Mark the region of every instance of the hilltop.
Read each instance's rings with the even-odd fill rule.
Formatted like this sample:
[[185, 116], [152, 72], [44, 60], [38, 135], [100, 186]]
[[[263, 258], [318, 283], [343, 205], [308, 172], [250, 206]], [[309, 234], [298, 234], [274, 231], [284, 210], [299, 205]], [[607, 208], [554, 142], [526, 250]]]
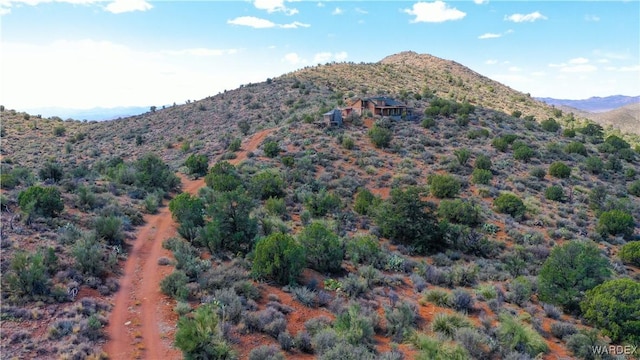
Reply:
[[[114, 347], [105, 331], [120, 331], [112, 340], [129, 345], [128, 359], [182, 352], [212, 357], [212, 352], [235, 353], [240, 358], [278, 353], [287, 358], [442, 358], [513, 359], [571, 357], [590, 358], [590, 345], [636, 344], [638, 329], [630, 316], [640, 308], [639, 269], [640, 158], [637, 140], [542, 103], [453, 62], [407, 51], [371, 64], [335, 63], [307, 68], [182, 105], [154, 109], [142, 115], [105, 122], [64, 121], [2, 109], [2, 353], [22, 358], [103, 357]], [[418, 117], [345, 116], [343, 127], [329, 127], [322, 115], [333, 108], [348, 108], [356, 98], [383, 98], [406, 104]], [[212, 328], [205, 347], [198, 340], [202, 328]], [[604, 302], [621, 311], [594, 312]], [[117, 296], [119, 286], [135, 290], [128, 296]], [[159, 300], [149, 305], [147, 291]]]
[[592, 97], [588, 99], [578, 100], [557, 99], [551, 98], [536, 98], [539, 100], [550, 105], [570, 107], [584, 111], [594, 113], [598, 113], [610, 111], [629, 105], [640, 103], [640, 96], [633, 96], [613, 95], [615, 96], [599, 97]]

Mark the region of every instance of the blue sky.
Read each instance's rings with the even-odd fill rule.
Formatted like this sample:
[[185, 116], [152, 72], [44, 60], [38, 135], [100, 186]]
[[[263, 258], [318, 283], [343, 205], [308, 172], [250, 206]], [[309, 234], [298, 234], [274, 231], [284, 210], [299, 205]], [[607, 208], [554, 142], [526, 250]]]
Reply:
[[0, 104], [20, 110], [54, 106], [72, 108], [163, 105], [200, 99], [251, 82], [258, 82], [310, 65], [335, 61], [374, 62], [397, 52], [411, 50], [455, 61], [517, 90], [536, 96], [576, 99], [619, 94], [640, 96], [640, 1], [507, 1], [487, 0], [449, 1], [300, 1], [274, 0], [218, 1], [80, 0], [0, 0], [1, 44], [1, 83]]

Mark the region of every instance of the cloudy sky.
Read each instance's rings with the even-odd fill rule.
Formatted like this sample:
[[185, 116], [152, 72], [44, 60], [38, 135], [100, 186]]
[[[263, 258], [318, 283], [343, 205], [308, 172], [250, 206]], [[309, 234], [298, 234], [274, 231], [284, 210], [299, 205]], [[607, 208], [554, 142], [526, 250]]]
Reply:
[[430, 54], [458, 62], [482, 74], [533, 96], [573, 99], [619, 94], [640, 96], [640, 1], [509, 1], [487, 0], [449, 1], [300, 1], [274, 0], [224, 1], [75, 0], [0, 0], [1, 44], [1, 83], [0, 104], [20, 110], [53, 106], [71, 108], [162, 105], [200, 99], [251, 82], [258, 82], [310, 65], [334, 61], [375, 62], [391, 54], [407, 50]]

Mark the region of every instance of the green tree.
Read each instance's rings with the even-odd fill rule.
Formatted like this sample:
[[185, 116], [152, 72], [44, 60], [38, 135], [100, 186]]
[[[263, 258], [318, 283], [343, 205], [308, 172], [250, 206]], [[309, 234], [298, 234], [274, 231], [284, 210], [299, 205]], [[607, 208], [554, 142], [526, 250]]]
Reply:
[[304, 249], [292, 236], [280, 233], [274, 233], [262, 239], [256, 244], [252, 268], [253, 275], [258, 278], [265, 278], [273, 280], [282, 285], [285, 285], [294, 283], [306, 265], [305, 260], [305, 253]]
[[434, 204], [421, 200], [421, 192], [419, 188], [415, 187], [410, 187], [404, 190], [397, 188], [392, 190], [390, 198], [381, 204], [377, 213], [376, 220], [377, 225], [381, 228], [382, 234], [392, 240], [402, 244], [413, 246], [417, 252], [424, 254], [430, 251], [436, 250], [441, 247], [442, 238], [437, 220], [434, 214]]
[[216, 191], [222, 192], [225, 191], [231, 191], [236, 189], [242, 185], [242, 180], [236, 170], [235, 166], [226, 161], [222, 161], [215, 164], [209, 171], [205, 178], [206, 185]]
[[278, 198], [283, 197], [285, 194], [284, 188], [286, 187], [283, 179], [279, 172], [274, 170], [265, 170], [253, 176], [251, 179], [250, 187], [254, 196], [260, 199], [265, 200], [271, 197]]
[[526, 208], [522, 200], [514, 194], [506, 192], [502, 192], [494, 201], [493, 204], [498, 212], [508, 214], [516, 218], [523, 217], [526, 211]]
[[171, 212], [173, 217], [179, 224], [178, 232], [185, 238], [190, 241], [195, 239], [200, 228], [205, 225], [204, 216], [204, 204], [202, 200], [196, 196], [192, 196], [188, 193], [181, 193], [169, 202], [169, 209]]
[[640, 267], [640, 241], [631, 241], [622, 246], [618, 255], [623, 262], [627, 264], [630, 264], [635, 266]]
[[279, 154], [281, 150], [277, 142], [273, 141], [267, 141], [267, 142], [263, 144], [263, 150], [266, 156], [272, 158], [274, 158], [279, 155]]
[[236, 355], [231, 345], [226, 342], [224, 338], [220, 321], [214, 304], [203, 304], [190, 316], [183, 316], [178, 320], [177, 329], [175, 336], [175, 344], [183, 353], [185, 360], [191, 360], [209, 359], [216, 360], [227, 360], [236, 359]]
[[429, 177], [428, 182], [430, 186], [430, 190], [432, 195], [438, 198], [452, 198], [458, 195], [461, 186], [460, 183], [454, 176], [447, 174], [439, 175], [441, 174], [436, 174]]
[[555, 119], [551, 118], [548, 119], [541, 122], [541, 126], [543, 130], [554, 133], [558, 131], [561, 127], [561, 126]]
[[539, 300], [562, 306], [565, 310], [573, 312], [579, 309], [578, 305], [582, 298], [584, 292], [600, 284], [609, 278], [611, 272], [609, 261], [601, 253], [597, 246], [590, 242], [571, 241], [561, 246], [554, 247], [550, 255], [543, 264], [538, 275], [538, 284]]
[[368, 132], [369, 137], [376, 148], [387, 148], [392, 140], [392, 131], [389, 129], [381, 127], [375, 124]]
[[567, 178], [570, 176], [571, 172], [571, 168], [564, 163], [560, 161], [556, 161], [550, 165], [548, 171], [550, 175], [555, 177], [558, 178]]
[[322, 273], [333, 272], [340, 270], [344, 254], [340, 238], [323, 222], [314, 221], [303, 229], [298, 236], [298, 240], [305, 250], [307, 262], [309, 267]]
[[32, 186], [18, 194], [18, 203], [20, 207], [29, 217], [37, 215], [48, 217], [55, 217], [65, 208], [60, 193], [56, 187], [50, 187]]
[[144, 155], [133, 164], [136, 170], [135, 179], [135, 184], [139, 187], [151, 192], [157, 189], [161, 189], [167, 192], [174, 190], [179, 186], [180, 180], [157, 155], [149, 153]]
[[202, 231], [200, 236], [203, 243], [208, 247], [212, 254], [222, 250], [227, 250], [235, 253], [240, 252], [245, 254], [251, 251], [254, 239], [257, 234], [257, 220], [249, 215], [254, 207], [254, 203], [252, 199], [248, 197], [242, 189], [236, 190], [217, 194], [215, 200], [211, 205], [208, 210], [211, 220]]
[[625, 278], [621, 278], [605, 282], [586, 292], [584, 301], [580, 304], [582, 309], [584, 318], [590, 323], [599, 328], [603, 329], [603, 333], [608, 336], [615, 342], [626, 341], [633, 344], [640, 342], [640, 283], [631, 279]]
[[208, 159], [206, 155], [200, 154], [191, 154], [185, 162], [185, 166], [187, 167], [189, 174], [199, 176], [203, 176], [207, 174], [208, 166]]
[[481, 208], [477, 204], [468, 201], [464, 201], [461, 199], [447, 200], [445, 199], [440, 202], [438, 209], [438, 215], [442, 218], [454, 223], [462, 224], [472, 226], [478, 225], [481, 220]]
[[242, 134], [246, 136], [249, 133], [250, 129], [250, 125], [248, 121], [243, 119], [238, 122], [238, 127]]
[[635, 228], [635, 224], [633, 216], [626, 211], [614, 209], [615, 210], [606, 211], [600, 214], [596, 228], [597, 232], [604, 236], [610, 235], [615, 236], [621, 235], [627, 239], [632, 236]]

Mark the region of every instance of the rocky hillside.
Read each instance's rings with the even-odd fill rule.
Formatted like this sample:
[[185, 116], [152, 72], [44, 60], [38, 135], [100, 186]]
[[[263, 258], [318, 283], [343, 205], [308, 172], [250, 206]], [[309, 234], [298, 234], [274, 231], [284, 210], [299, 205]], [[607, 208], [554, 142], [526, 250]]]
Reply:
[[[425, 55], [403, 52], [373, 64], [331, 64], [308, 68], [184, 105], [165, 108], [130, 118], [98, 123], [44, 119], [2, 108], [2, 353], [16, 358], [107, 357], [101, 350], [125, 259], [138, 241], [160, 241], [174, 256], [144, 260], [173, 270], [159, 285], [168, 313], [162, 313], [160, 338], [187, 356], [209, 358], [222, 354], [228, 358], [413, 359], [522, 359], [593, 358], [593, 345], [637, 345], [640, 331], [635, 317], [640, 309], [640, 148], [635, 143], [483, 77], [458, 64]], [[320, 115], [356, 96], [390, 96], [411, 105], [420, 116], [413, 121], [369, 115], [346, 118], [343, 127], [326, 127]], [[170, 213], [157, 208], [168, 204], [177, 228], [172, 237], [137, 239], [137, 226]], [[129, 323], [132, 358], [144, 358], [150, 344], [144, 316]], [[175, 171], [203, 179], [182, 195]]]

